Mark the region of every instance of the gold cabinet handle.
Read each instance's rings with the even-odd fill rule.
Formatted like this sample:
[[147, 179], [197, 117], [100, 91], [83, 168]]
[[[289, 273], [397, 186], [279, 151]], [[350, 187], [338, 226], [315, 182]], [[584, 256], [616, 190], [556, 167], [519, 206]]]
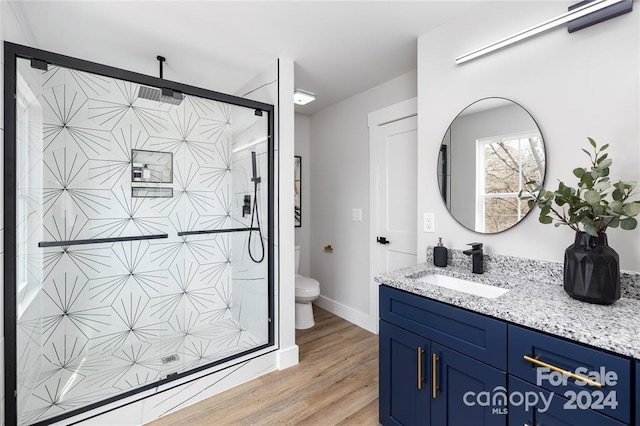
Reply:
[[525, 360], [539, 366], [548, 368], [553, 371], [566, 375], [576, 380], [579, 380], [596, 387], [604, 387], [601, 383], [587, 377], [584, 377], [569, 371], [544, 362], [526, 355], [523, 356]]
[[418, 390], [421, 390], [423, 381], [424, 381], [422, 371], [422, 363], [423, 363], [422, 359], [424, 351], [422, 347], [418, 347], [417, 350], [417, 364], [418, 362], [417, 369], [418, 373], [417, 374], [417, 386]]
[[432, 356], [432, 398], [435, 399], [437, 398], [437, 390], [440, 388], [437, 384], [437, 363], [439, 359], [439, 358], [436, 353], [433, 353]]

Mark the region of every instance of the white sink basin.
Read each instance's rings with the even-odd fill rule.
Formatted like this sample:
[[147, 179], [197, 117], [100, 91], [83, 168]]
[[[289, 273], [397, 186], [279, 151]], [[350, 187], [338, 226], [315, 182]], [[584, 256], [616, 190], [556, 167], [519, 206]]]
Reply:
[[477, 296], [488, 298], [496, 298], [508, 292], [508, 289], [480, 283], [474, 282], [439, 274], [430, 274], [415, 279], [416, 280], [446, 288], [458, 291]]

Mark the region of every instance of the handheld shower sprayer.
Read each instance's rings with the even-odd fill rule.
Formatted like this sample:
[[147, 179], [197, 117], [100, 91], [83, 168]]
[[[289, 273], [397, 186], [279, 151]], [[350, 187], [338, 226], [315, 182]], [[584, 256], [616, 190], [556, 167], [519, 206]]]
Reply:
[[252, 150], [251, 156], [252, 154], [252, 176], [253, 176], [251, 180], [252, 181], [256, 183], [260, 183], [261, 182], [261, 178], [257, 176], [257, 167], [256, 152]]
[[261, 177], [257, 176], [257, 160], [256, 151], [251, 151], [252, 165], [252, 176], [251, 180], [254, 184], [253, 208], [251, 210], [250, 228], [254, 228], [254, 216], [255, 218], [261, 252], [261, 256], [258, 258], [253, 256], [251, 242], [254, 230], [249, 230], [248, 247], [248, 252], [250, 257], [253, 262], [258, 263], [263, 262], [265, 255], [264, 243], [263, 239], [258, 209], [258, 202], [257, 191], [258, 185], [261, 181]]

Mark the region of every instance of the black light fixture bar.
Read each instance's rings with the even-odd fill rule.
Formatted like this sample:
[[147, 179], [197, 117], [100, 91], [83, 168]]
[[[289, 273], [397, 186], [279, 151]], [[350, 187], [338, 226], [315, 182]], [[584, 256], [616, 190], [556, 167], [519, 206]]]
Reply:
[[248, 227], [246, 228], [238, 228], [218, 229], [208, 230], [188, 231], [178, 232], [177, 236], [199, 235], [208, 234], [229, 233], [242, 232], [255, 231], [259, 231], [259, 228], [255, 227]]
[[119, 242], [136, 241], [145, 240], [164, 239], [168, 238], [168, 234], [157, 234], [153, 235], [120, 237], [109, 238], [91, 239], [75, 240], [57, 241], [44, 241], [38, 243], [38, 247], [55, 247], [79, 245], [109, 243]]

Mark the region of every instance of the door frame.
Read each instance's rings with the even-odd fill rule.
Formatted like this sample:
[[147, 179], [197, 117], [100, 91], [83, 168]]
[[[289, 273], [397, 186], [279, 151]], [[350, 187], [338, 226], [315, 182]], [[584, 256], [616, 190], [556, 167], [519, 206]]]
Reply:
[[418, 111], [417, 97], [374, 111], [368, 114], [369, 140], [369, 171], [370, 193], [370, 230], [369, 234], [370, 260], [370, 271], [369, 275], [370, 283], [370, 296], [369, 317], [367, 329], [374, 333], [378, 334], [378, 316], [379, 308], [378, 283], [375, 282], [374, 277], [378, 274], [376, 266], [377, 264], [377, 244], [375, 240], [378, 230], [379, 225], [378, 210], [378, 162], [379, 158], [378, 147], [379, 127], [392, 122], [397, 121], [417, 115]]

